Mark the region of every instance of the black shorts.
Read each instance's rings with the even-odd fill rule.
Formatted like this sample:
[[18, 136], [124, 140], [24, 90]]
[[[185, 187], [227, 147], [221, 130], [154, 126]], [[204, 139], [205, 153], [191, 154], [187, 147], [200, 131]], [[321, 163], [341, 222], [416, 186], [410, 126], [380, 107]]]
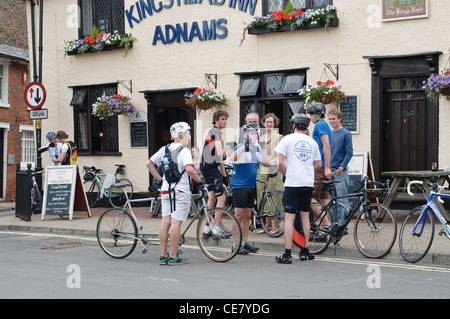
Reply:
[[255, 196], [255, 189], [253, 188], [235, 188], [237, 189], [232, 189], [233, 198], [234, 202], [234, 207], [239, 208], [253, 208], [254, 204]]
[[284, 209], [286, 213], [296, 214], [300, 211], [309, 212], [312, 198], [313, 187], [285, 187], [283, 198], [283, 203]]
[[[214, 183], [222, 185], [223, 178], [218, 166], [213, 166], [206, 169], [201, 169], [201, 172], [204, 179], [205, 184], [212, 184]], [[223, 191], [223, 189], [219, 187], [209, 186], [208, 187], [208, 191], [214, 191], [215, 193], [219, 193]]]

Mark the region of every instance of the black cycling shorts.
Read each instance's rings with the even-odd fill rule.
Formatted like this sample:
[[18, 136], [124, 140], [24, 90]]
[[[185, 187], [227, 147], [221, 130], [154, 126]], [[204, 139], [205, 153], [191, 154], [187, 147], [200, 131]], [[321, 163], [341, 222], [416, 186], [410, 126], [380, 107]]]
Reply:
[[[213, 166], [206, 169], [201, 169], [202, 176], [203, 176], [205, 184], [217, 184], [222, 185], [223, 179], [222, 175], [218, 167], [219, 166]], [[212, 186], [208, 186], [208, 191], [214, 191], [215, 193], [219, 193], [223, 191], [223, 187]]]
[[234, 205], [234, 207], [239, 208], [253, 208], [254, 204], [255, 196], [255, 189], [253, 188], [236, 188], [232, 190]]
[[300, 211], [305, 212], [309, 212], [310, 210], [313, 188], [314, 187], [285, 187], [283, 198], [283, 203], [284, 209], [286, 213], [296, 214]]

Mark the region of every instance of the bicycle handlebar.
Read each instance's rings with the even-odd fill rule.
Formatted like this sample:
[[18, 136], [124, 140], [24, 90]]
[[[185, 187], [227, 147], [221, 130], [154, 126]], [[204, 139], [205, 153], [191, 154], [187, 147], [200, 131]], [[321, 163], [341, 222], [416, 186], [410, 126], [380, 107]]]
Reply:
[[[416, 180], [412, 180], [414, 181], [410, 181], [407, 185], [407, 191], [410, 196], [414, 196], [415, 195], [411, 192], [410, 188], [412, 184], [422, 185], [423, 186], [424, 185], [428, 187], [432, 190], [433, 193], [439, 193], [442, 189], [443, 191], [444, 187], [436, 184], [434, 183], [427, 182]], [[440, 203], [441, 202], [443, 205], [444, 201], [439, 197], [437, 197]]]

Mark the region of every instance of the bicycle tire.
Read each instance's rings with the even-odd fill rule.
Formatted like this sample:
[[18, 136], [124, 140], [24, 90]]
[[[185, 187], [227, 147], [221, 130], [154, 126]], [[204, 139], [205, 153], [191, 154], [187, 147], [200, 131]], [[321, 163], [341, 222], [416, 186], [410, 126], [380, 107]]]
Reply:
[[123, 184], [130, 184], [130, 186], [122, 187], [118, 188], [113, 185], [110, 188], [108, 194], [109, 200], [111, 205], [116, 208], [120, 208], [124, 206], [127, 200], [126, 195], [125, 197], [124, 192], [127, 192], [129, 200], [130, 199], [132, 199], [133, 191], [133, 186], [130, 180], [126, 179], [127, 178], [118, 179], [116, 183]]
[[97, 223], [96, 234], [99, 245], [106, 254], [115, 259], [122, 259], [130, 255], [136, 247], [137, 243], [138, 230], [135, 221], [129, 213], [116, 208], [112, 208], [103, 213]]
[[[331, 242], [330, 225], [332, 225], [333, 218], [329, 210], [322, 203], [316, 202], [311, 204], [310, 213], [310, 219], [311, 227], [309, 237], [308, 250], [313, 254], [320, 254], [327, 249]], [[305, 236], [309, 236], [306, 233]]]
[[91, 180], [87, 181], [83, 181], [83, 188], [85, 192], [89, 207], [92, 208], [97, 202], [99, 200], [101, 187], [98, 184], [95, 180]]
[[[414, 263], [420, 261], [428, 252], [431, 247], [433, 241], [435, 228], [434, 225], [434, 220], [429, 207], [427, 209], [418, 226], [420, 229], [420, 235], [418, 235], [418, 229], [413, 235], [412, 231], [416, 223], [421, 216], [424, 207], [420, 206], [414, 208], [410, 211], [401, 225], [399, 237], [399, 246], [402, 257], [408, 262]], [[425, 220], [422, 219], [426, 216]]]
[[[197, 225], [197, 240], [200, 248], [205, 255], [212, 260], [218, 262], [226, 262], [235, 257], [239, 250], [242, 240], [242, 233], [240, 225], [236, 217], [228, 210], [221, 208], [213, 208], [208, 210], [208, 214], [211, 218], [212, 226], [214, 223], [214, 218], [216, 217], [216, 213], [221, 213], [221, 219], [220, 236], [209, 235], [203, 234], [203, 228], [207, 220], [206, 214], [202, 214]], [[236, 240], [238, 246], [233, 249], [233, 244]], [[228, 231], [232, 229], [232, 236], [228, 236]]]
[[357, 248], [365, 257], [374, 259], [383, 257], [390, 252], [396, 240], [397, 234], [397, 223], [394, 215], [388, 207], [382, 204], [373, 203], [368, 205], [367, 211], [361, 210], [355, 221], [354, 230], [354, 240]]
[[[268, 236], [274, 238], [278, 238], [284, 234], [284, 219], [281, 211], [283, 207], [282, 206], [283, 191], [272, 191], [268, 196], [264, 197], [261, 203], [259, 212], [255, 219], [260, 223], [262, 228]], [[268, 229], [266, 226], [266, 217], [270, 217], [277, 220], [280, 227], [280, 231], [276, 233], [271, 233], [272, 228]]]

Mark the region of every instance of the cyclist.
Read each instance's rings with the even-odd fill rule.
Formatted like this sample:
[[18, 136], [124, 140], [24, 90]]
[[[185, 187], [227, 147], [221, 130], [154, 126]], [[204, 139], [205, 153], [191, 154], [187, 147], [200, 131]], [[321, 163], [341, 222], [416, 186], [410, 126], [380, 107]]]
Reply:
[[51, 160], [55, 163], [61, 163], [61, 165], [76, 165], [77, 161], [77, 147], [75, 143], [69, 139], [69, 136], [63, 131], [58, 131], [56, 137], [63, 145], [62, 146], [61, 152], [58, 158], [54, 158]]
[[[291, 120], [294, 133], [285, 136], [275, 148], [275, 150], [279, 155], [278, 168], [285, 178], [283, 201], [285, 213], [285, 223], [284, 234], [285, 252], [281, 255], [276, 257], [275, 260], [280, 263], [292, 263], [291, 251], [293, 242], [294, 224], [296, 214], [300, 214], [303, 228], [305, 234], [309, 234], [310, 230], [309, 212], [314, 184], [314, 170], [321, 166], [321, 158], [319, 148], [316, 142], [310, 137], [305, 134], [311, 120], [304, 114], [295, 114]], [[301, 251], [299, 255], [301, 260], [310, 259], [314, 258], [307, 248], [309, 236], [305, 236], [305, 246]]]
[[[159, 181], [162, 181], [161, 191], [162, 215], [162, 220], [159, 231], [160, 248], [161, 254], [159, 259], [160, 265], [177, 265], [189, 263], [188, 259], [182, 257], [177, 254], [177, 244], [170, 245], [170, 253], [167, 252], [169, 233], [171, 243], [178, 243], [180, 239], [181, 223], [186, 220], [190, 210], [191, 198], [191, 193], [190, 184], [188, 176], [200, 183], [202, 182], [195, 169], [191, 153], [185, 146], [189, 144], [191, 139], [189, 123], [179, 122], [172, 125], [170, 129], [170, 133], [173, 141], [169, 146], [170, 151], [176, 151], [180, 146], [184, 146], [179, 152], [176, 159], [178, 170], [181, 174], [180, 180], [170, 190], [168, 181], [159, 174], [156, 167], [162, 165], [166, 146], [161, 147], [148, 161], [146, 165], [153, 177]], [[176, 192], [176, 196], [173, 196], [176, 204], [171, 207], [169, 192]]]
[[50, 142], [45, 145], [37, 150], [38, 154], [44, 152], [48, 150], [50, 159], [50, 165], [53, 166], [61, 165], [60, 163], [56, 163], [51, 159], [56, 158], [58, 158], [60, 154], [63, 144], [58, 142], [56, 138], [56, 133], [52, 131], [51, 131], [47, 133], [46, 138], [46, 139]]
[[[238, 144], [231, 155], [234, 173], [231, 178], [231, 182], [235, 211], [235, 215], [241, 225], [242, 233], [242, 243], [238, 254], [246, 254], [249, 252], [255, 252], [260, 249], [248, 243], [248, 235], [251, 215], [255, 198], [255, 186], [258, 167], [260, 162], [264, 165], [268, 166], [268, 159], [266, 150], [262, 151], [257, 144], [258, 142], [258, 126], [253, 123], [249, 123], [242, 126], [243, 136], [243, 143]], [[233, 251], [237, 245], [237, 240], [233, 246]]]

